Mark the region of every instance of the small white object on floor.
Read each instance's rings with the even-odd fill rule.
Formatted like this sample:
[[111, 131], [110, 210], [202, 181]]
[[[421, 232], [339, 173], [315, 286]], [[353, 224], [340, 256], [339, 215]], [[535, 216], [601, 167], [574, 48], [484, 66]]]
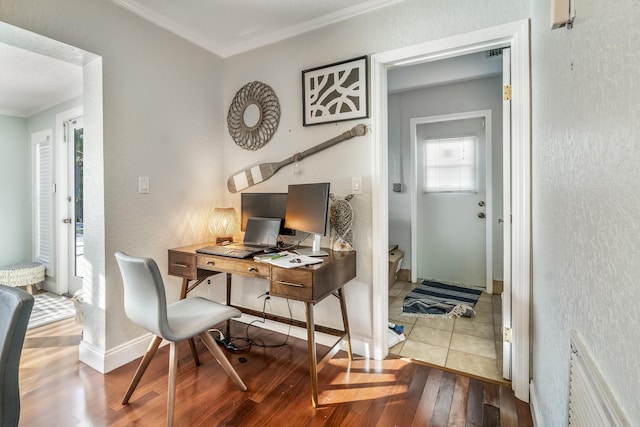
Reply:
[[398, 334], [394, 331], [390, 329], [388, 329], [388, 339], [387, 337], [388, 343], [388, 347], [390, 348], [403, 341], [407, 338], [405, 336], [403, 333], [399, 334]]

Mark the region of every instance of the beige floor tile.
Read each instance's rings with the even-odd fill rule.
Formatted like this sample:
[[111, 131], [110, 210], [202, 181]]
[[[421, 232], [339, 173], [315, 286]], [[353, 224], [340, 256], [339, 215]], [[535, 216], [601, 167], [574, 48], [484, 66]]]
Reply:
[[451, 338], [452, 332], [421, 326], [415, 326], [412, 330], [410, 334], [412, 340], [441, 347], [449, 347], [450, 342]]
[[460, 321], [461, 322], [455, 321], [453, 332], [456, 333], [468, 335], [494, 340], [494, 329], [493, 325]]
[[419, 360], [439, 366], [444, 366], [447, 358], [448, 349], [446, 348], [423, 343], [411, 340], [407, 340], [404, 345], [400, 353], [401, 356], [408, 357]]
[[454, 326], [455, 318], [435, 317], [416, 317], [416, 326], [428, 327], [441, 330], [448, 331], [452, 331]]
[[498, 373], [495, 359], [450, 349], [446, 360], [445, 367], [456, 370], [465, 372], [485, 378], [496, 380], [500, 380], [501, 379]]
[[468, 335], [459, 334], [454, 332], [451, 339], [450, 349], [473, 354], [476, 355], [494, 359], [496, 358], [495, 343], [493, 339], [488, 339], [476, 337]]
[[479, 301], [477, 302], [482, 302], [491, 303], [492, 301], [492, 296], [489, 294], [483, 291], [479, 298]]
[[474, 309], [476, 312], [481, 311], [488, 312], [492, 312], [493, 310], [491, 302], [484, 302], [480, 301], [475, 305]]
[[391, 354], [400, 355], [401, 352], [406, 342], [406, 340], [404, 340], [389, 348], [389, 353]]
[[477, 311], [470, 317], [460, 317], [456, 318], [456, 321], [459, 321], [473, 323], [479, 323], [493, 325], [494, 321], [493, 320], [493, 316], [492, 312], [488, 311]]
[[500, 295], [490, 295], [483, 291], [475, 308], [475, 314], [470, 318], [419, 317], [403, 315], [402, 310], [402, 300], [418, 284], [397, 281], [389, 292], [389, 322], [405, 326], [406, 340], [389, 349], [390, 353], [442, 366], [486, 378], [501, 380], [502, 367], [501, 316], [502, 305]]

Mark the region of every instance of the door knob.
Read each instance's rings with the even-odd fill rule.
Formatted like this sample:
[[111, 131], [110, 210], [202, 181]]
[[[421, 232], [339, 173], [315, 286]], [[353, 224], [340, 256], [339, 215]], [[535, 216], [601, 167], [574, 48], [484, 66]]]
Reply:
[[478, 212], [478, 217], [482, 219], [485, 218], [485, 213], [481, 212], [479, 214]]
[[498, 223], [503, 223], [504, 222], [503, 219], [499, 218], [501, 219], [498, 219]]
[[72, 222], [71, 218], [66, 218], [62, 220], [63, 223], [68, 224], [72, 223]]

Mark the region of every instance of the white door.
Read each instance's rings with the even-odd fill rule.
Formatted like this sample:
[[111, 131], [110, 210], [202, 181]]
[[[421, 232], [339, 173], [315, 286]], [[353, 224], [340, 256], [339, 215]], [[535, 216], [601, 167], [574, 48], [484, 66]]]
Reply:
[[510, 48], [504, 48], [503, 53], [503, 87], [507, 88], [503, 100], [503, 223], [503, 261], [504, 289], [502, 295], [502, 305], [503, 339], [503, 352], [503, 378], [511, 379], [511, 333], [512, 328], [511, 309], [511, 138], [511, 100], [510, 91], [511, 83]]
[[84, 229], [83, 206], [83, 119], [79, 117], [65, 122], [65, 133], [67, 176], [65, 201], [67, 214], [63, 219], [62, 228], [65, 232], [68, 243], [67, 261], [68, 269], [68, 293], [72, 295], [82, 287], [84, 260]]
[[[473, 286], [486, 287], [486, 197], [485, 118], [477, 118], [423, 124], [417, 127], [417, 197], [418, 201], [417, 242], [418, 256], [417, 267], [418, 277]], [[462, 188], [452, 188], [462, 181]]]

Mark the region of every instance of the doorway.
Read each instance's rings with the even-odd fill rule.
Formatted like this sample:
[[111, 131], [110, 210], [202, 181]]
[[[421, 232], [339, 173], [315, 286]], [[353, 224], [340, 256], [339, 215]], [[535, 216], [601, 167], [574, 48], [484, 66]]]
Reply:
[[[450, 94], [459, 101], [474, 102], [489, 109], [411, 118], [407, 141], [411, 147], [410, 162], [413, 168], [407, 178], [409, 182], [403, 210], [411, 210], [411, 260], [410, 265], [411, 281], [398, 280], [389, 290], [389, 321], [404, 326], [406, 340], [390, 348], [390, 353], [396, 354], [495, 381], [503, 381], [503, 354], [500, 327], [502, 320], [500, 295], [492, 295], [493, 273], [501, 275], [501, 268], [493, 269], [493, 253], [500, 257], [502, 251], [495, 251], [493, 242], [501, 247], [502, 239], [493, 239], [494, 210], [498, 216], [502, 209], [501, 150], [501, 77], [497, 75], [459, 83], [449, 83], [435, 90], [423, 89], [417, 90], [409, 96], [423, 99], [424, 109], [435, 97], [435, 108], [452, 108], [439, 101], [438, 92]], [[475, 314], [469, 318], [416, 318], [402, 314], [402, 300], [423, 279], [482, 289], [483, 293], [475, 307]], [[438, 143], [437, 150], [431, 157], [445, 155], [441, 180], [437, 185], [430, 184], [426, 178], [430, 162], [424, 158], [430, 154], [424, 150], [430, 143]], [[395, 109], [403, 110], [410, 102], [398, 100], [395, 94], [390, 99], [390, 121]], [[390, 239], [394, 238], [396, 216], [394, 209], [390, 209]], [[483, 61], [484, 56], [480, 55], [476, 60]], [[500, 69], [501, 58], [496, 61]]]
[[[530, 271], [531, 190], [530, 173], [531, 167], [529, 33], [529, 22], [525, 20], [472, 32], [374, 55], [371, 58], [373, 144], [372, 229], [377, 231], [372, 235], [373, 259], [383, 259], [388, 251], [388, 216], [389, 196], [386, 190], [388, 186], [388, 148], [387, 69], [413, 63], [432, 61], [506, 46], [511, 48], [511, 78], [512, 84], [511, 119], [511, 187], [512, 203], [510, 216], [511, 256], [510, 274], [512, 281], [512, 296], [508, 302], [512, 309], [511, 347], [513, 351], [509, 357], [512, 368], [512, 384], [516, 397], [524, 401], [529, 402], [529, 353]], [[379, 263], [373, 266], [373, 355], [377, 358], [384, 358], [388, 352], [387, 341], [388, 317], [388, 263]]]
[[62, 169], [66, 171], [66, 193], [63, 197], [66, 203], [67, 215], [63, 220], [61, 224], [60, 236], [66, 236], [68, 249], [66, 255], [61, 252], [61, 263], [67, 263], [67, 280], [68, 286], [67, 293], [73, 295], [82, 288], [82, 282], [84, 275], [84, 190], [84, 167], [84, 152], [83, 121], [82, 117], [77, 117], [64, 122], [64, 144], [67, 161]]

